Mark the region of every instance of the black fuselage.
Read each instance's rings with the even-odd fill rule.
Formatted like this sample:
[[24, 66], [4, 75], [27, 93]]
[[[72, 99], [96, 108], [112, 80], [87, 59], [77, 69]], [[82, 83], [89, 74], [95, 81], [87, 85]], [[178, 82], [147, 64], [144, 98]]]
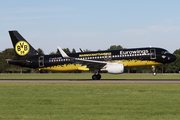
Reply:
[[[161, 48], [151, 47], [153, 48], [143, 48], [125, 49], [113, 50], [95, 51], [85, 52], [73, 53], [69, 53], [68, 56], [75, 58], [88, 60], [105, 61], [111, 62], [116, 61], [124, 61], [122, 60], [129, 61], [133, 60], [142, 61], [152, 61], [157, 63], [161, 63], [163, 64], [173, 62], [175, 59], [176, 61], [176, 56], [170, 53], [166, 50]], [[74, 62], [70, 59], [63, 58], [61, 54], [53, 54], [51, 55], [40, 55], [26, 56], [19, 59], [11, 59], [13, 60], [8, 62], [11, 64], [13, 64], [18, 65], [24, 67], [37, 68], [41, 68], [59, 65], [70, 64]], [[144, 66], [146, 65], [141, 65]]]

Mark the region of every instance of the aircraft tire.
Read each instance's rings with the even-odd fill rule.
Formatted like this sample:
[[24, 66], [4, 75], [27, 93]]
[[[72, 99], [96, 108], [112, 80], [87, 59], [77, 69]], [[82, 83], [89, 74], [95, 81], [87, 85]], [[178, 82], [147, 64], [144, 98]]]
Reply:
[[93, 80], [97, 80], [97, 78], [98, 80], [97, 75], [93, 75], [92, 78]]
[[154, 72], [153, 75], [156, 76], [158, 74]]
[[101, 75], [99, 74], [96, 75], [98, 80], [102, 79], [101, 78]]

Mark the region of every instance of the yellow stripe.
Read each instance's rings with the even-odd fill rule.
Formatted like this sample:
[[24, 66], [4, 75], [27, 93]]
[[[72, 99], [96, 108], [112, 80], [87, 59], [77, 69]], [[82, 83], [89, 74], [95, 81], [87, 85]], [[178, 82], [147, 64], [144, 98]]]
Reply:
[[[93, 71], [93, 69], [87, 68], [86, 67], [88, 66], [81, 66], [81, 64], [75, 64], [77, 65], [71, 64], [65, 64], [63, 65], [59, 65], [50, 67], [38, 68], [41, 70], [56, 71], [75, 71], [79, 70], [84, 71]], [[124, 67], [131, 67], [146, 66], [151, 66], [158, 65], [162, 65], [162, 63], [154, 62], [155, 61], [150, 61], [134, 60], [120, 60], [116, 61], [108, 61], [111, 62], [120, 63], [124, 64]]]
[[144, 60], [146, 61], [138, 60], [123, 60], [119, 61], [114, 61], [117, 63], [123, 63], [124, 65], [124, 67], [132, 67], [145, 66], [159, 65], [162, 65], [162, 63], [157, 63], [159, 62]]

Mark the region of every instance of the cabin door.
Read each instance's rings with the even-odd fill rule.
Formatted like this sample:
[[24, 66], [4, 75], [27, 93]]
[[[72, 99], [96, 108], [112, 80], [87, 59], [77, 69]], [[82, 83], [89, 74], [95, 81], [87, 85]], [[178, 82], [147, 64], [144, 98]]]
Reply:
[[38, 62], [39, 60], [39, 67], [44, 67], [44, 56], [40, 56]]
[[150, 59], [156, 59], [156, 50], [154, 49], [150, 49]]

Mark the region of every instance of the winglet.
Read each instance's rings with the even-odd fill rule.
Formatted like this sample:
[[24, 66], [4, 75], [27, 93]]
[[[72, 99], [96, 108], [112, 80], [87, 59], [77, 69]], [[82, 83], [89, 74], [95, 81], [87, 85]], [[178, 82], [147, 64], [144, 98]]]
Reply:
[[57, 46], [61, 54], [64, 58], [69, 58], [69, 56], [58, 46]]
[[81, 52], [84, 52], [84, 50], [83, 50], [80, 48], [79, 48]]

